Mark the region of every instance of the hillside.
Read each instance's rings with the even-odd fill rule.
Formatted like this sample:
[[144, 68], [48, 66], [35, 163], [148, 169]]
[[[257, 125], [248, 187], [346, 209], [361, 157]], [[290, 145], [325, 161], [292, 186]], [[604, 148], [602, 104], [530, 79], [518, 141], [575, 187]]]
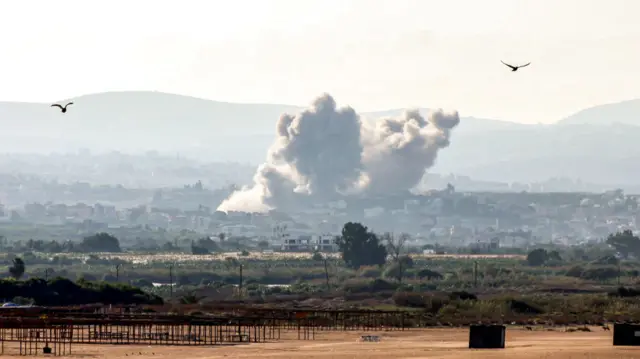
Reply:
[[[59, 151], [73, 151], [81, 147], [99, 150], [117, 149], [123, 151], [155, 150], [179, 152], [187, 154], [204, 153], [206, 158], [213, 160], [231, 160], [258, 163], [264, 159], [266, 150], [272, 142], [276, 121], [283, 112], [296, 112], [301, 107], [273, 104], [241, 104], [220, 102], [179, 95], [156, 92], [110, 92], [83, 96], [58, 101], [62, 103], [73, 101], [67, 113], [63, 114], [56, 108], [51, 108], [49, 104], [0, 102], [0, 121], [4, 129], [0, 135], [0, 151], [40, 152]], [[493, 123], [499, 126], [506, 123], [492, 120], [469, 119], [462, 133], [473, 128], [492, 128]], [[364, 114], [368, 117], [402, 113], [401, 109], [384, 113]]]
[[615, 123], [640, 126], [640, 99], [636, 99], [621, 102], [601, 105], [585, 109], [559, 121], [558, 124], [563, 125], [588, 124], [593, 125], [607, 125]]
[[49, 104], [0, 102], [0, 117], [4, 130], [0, 136], [2, 140], [0, 151], [33, 149], [38, 150], [69, 150], [82, 146], [95, 149], [144, 150], [152, 149], [177, 151], [184, 148], [205, 145], [222, 141], [223, 145], [236, 143], [247, 134], [251, 135], [272, 133], [277, 118], [284, 111], [295, 107], [283, 105], [257, 104], [246, 105], [212, 101], [190, 97], [156, 92], [112, 92], [82, 96], [59, 102], [74, 101], [67, 113], [63, 114]]
[[[82, 147], [98, 150], [116, 149], [123, 151], [133, 151], [154, 149], [164, 152], [173, 151], [214, 161], [229, 161], [261, 163], [272, 140], [276, 122], [281, 113], [296, 111], [297, 106], [270, 104], [235, 104], [155, 92], [114, 92], [81, 96], [72, 99], [75, 103], [64, 116], [49, 104], [0, 102], [0, 118], [3, 128], [0, 138], [0, 151], [33, 152], [57, 150], [75, 150]], [[455, 130], [450, 147], [440, 153], [434, 172], [464, 174], [479, 179], [503, 181], [519, 181], [542, 180], [557, 176], [580, 177], [585, 181], [607, 184], [633, 183], [640, 172], [629, 165], [640, 158], [640, 126], [633, 126], [640, 117], [640, 100], [636, 100], [593, 107], [579, 112], [553, 125], [529, 125], [463, 116], [460, 125]], [[399, 115], [402, 109], [362, 114], [367, 118]]]

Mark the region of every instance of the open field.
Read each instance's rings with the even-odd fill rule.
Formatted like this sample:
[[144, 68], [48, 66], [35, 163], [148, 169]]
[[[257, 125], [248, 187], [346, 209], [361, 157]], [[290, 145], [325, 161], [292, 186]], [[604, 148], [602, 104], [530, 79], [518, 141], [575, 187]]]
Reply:
[[[91, 254], [95, 255], [107, 260], [117, 259], [133, 263], [150, 263], [154, 262], [161, 263], [202, 262], [220, 261], [229, 258], [241, 258], [247, 260], [271, 260], [273, 261], [311, 259], [314, 253], [302, 252], [275, 252], [271, 253], [253, 252], [248, 252], [248, 255], [242, 256], [240, 252], [223, 252], [220, 253], [204, 255], [182, 254], [165, 254], [117, 253], [61, 253], [56, 255], [60, 257], [64, 257], [76, 259], [81, 258], [85, 258]], [[410, 254], [411, 258], [420, 259], [503, 259], [525, 260], [527, 255], [509, 254]], [[340, 253], [322, 253], [325, 258], [336, 259], [340, 258]]]
[[527, 256], [518, 254], [416, 254], [410, 256], [413, 258], [421, 258], [438, 259], [436, 258], [447, 259], [506, 259], [525, 260]]
[[[298, 259], [310, 259], [314, 254], [306, 252], [275, 252], [271, 253], [251, 252], [246, 256], [242, 256], [241, 253], [237, 252], [225, 252], [213, 254], [202, 255], [166, 253], [151, 254], [133, 253], [65, 253], [58, 254], [58, 256], [70, 258], [84, 258], [90, 255], [95, 255], [107, 260], [117, 259], [133, 263], [166, 263], [203, 262], [220, 261], [229, 258], [242, 258], [246, 260], [268, 260], [277, 261]], [[339, 253], [325, 253], [324, 256], [335, 259], [339, 258]]]
[[[71, 358], [162, 358], [187, 358], [191, 359], [220, 358], [263, 358], [278, 359], [321, 358], [325, 359], [368, 358], [378, 359], [389, 358], [431, 358], [461, 359], [472, 358], [560, 358], [564, 359], [583, 358], [601, 359], [612, 358], [632, 359], [640, 357], [640, 348], [612, 347], [612, 333], [603, 331], [595, 326], [592, 332], [564, 332], [562, 328], [527, 331], [517, 328], [507, 328], [506, 350], [468, 350], [468, 329], [431, 329], [388, 332], [316, 332], [315, 340], [306, 341], [294, 340], [294, 333], [289, 333], [291, 339], [273, 343], [251, 344], [231, 346], [197, 347], [125, 346], [74, 345]], [[359, 342], [360, 335], [380, 335], [380, 342]]]

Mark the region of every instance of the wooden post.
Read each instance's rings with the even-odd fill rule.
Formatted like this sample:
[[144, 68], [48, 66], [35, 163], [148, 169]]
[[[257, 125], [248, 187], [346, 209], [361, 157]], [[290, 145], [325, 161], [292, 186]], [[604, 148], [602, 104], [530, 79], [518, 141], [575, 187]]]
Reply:
[[169, 284], [170, 288], [170, 298], [172, 301], [173, 297], [173, 264], [170, 264], [169, 267], [169, 276], [170, 280]]
[[328, 270], [327, 259], [328, 258], [324, 258], [324, 264], [325, 276], [326, 280], [327, 292], [331, 291], [330, 290], [330, 282]]
[[243, 266], [241, 263], [239, 266], [239, 297], [242, 298], [243, 298]]
[[477, 287], [478, 269], [478, 262], [476, 261], [474, 261], [474, 287], [478, 288]]

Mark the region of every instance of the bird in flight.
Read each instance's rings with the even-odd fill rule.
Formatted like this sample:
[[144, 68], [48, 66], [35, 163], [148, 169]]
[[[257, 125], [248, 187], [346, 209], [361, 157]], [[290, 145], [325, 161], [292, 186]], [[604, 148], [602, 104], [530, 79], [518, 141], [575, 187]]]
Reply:
[[68, 106], [73, 104], [73, 102], [68, 102], [64, 107], [59, 104], [52, 104], [51, 107], [56, 107], [60, 108], [62, 113], [66, 113], [67, 109], [67, 105]]
[[531, 62], [528, 63], [524, 65], [518, 66], [516, 66], [510, 65], [501, 60], [502, 63], [512, 69], [512, 73], [513, 72], [517, 71], [519, 68], [525, 67], [531, 64]]

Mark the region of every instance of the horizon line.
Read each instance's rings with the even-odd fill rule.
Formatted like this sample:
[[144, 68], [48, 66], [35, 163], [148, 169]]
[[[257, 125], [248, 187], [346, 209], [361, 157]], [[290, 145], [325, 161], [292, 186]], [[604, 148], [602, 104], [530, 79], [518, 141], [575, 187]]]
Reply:
[[[280, 103], [252, 102], [243, 102], [223, 101], [197, 96], [172, 92], [168, 92], [156, 90], [112, 90], [108, 91], [89, 93], [70, 97], [51, 102], [12, 101], [8, 101], [0, 100], [0, 103], [27, 104], [32, 104], [49, 105], [53, 103], [57, 103], [74, 100], [79, 98], [109, 94], [144, 93], [153, 93], [213, 102], [224, 104], [239, 105], [277, 106], [288, 107], [301, 110], [307, 108], [309, 105], [295, 105]], [[518, 122], [495, 117], [462, 116], [461, 118], [486, 120], [520, 125], [537, 126], [541, 126], [557, 124], [567, 118], [587, 110], [600, 107], [620, 104], [627, 102], [640, 100], [639, 98], [634, 98], [630, 99], [626, 99], [615, 102], [609, 102], [595, 105], [574, 111], [569, 115], [554, 121], [548, 122], [538, 122], [534, 123], [528, 122]], [[407, 106], [405, 107], [397, 107], [393, 108], [359, 111], [360, 114], [374, 114], [380, 112], [402, 111], [410, 109], [428, 110], [432, 110], [431, 108], [415, 106]]]

